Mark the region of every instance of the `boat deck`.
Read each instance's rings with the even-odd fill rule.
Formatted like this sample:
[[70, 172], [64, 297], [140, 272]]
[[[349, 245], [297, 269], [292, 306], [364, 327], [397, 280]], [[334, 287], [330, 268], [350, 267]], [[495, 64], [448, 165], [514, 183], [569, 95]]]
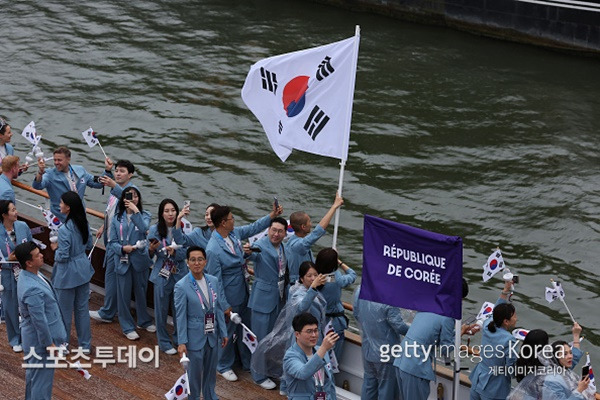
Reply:
[[[157, 342], [155, 334], [139, 329], [140, 340], [130, 341], [122, 333], [117, 321], [109, 324], [92, 321], [92, 353], [89, 362], [93, 365], [88, 370], [92, 376], [90, 380], [86, 380], [73, 369], [57, 369], [55, 373], [54, 385], [52, 398], [61, 400], [90, 399], [122, 400], [127, 399], [165, 399], [164, 394], [168, 392], [183, 372], [178, 355], [170, 356], [160, 352], [159, 357], [159, 368], [155, 368], [154, 361], [143, 363], [137, 357], [137, 366], [131, 369], [128, 364], [129, 359], [123, 350], [122, 362], [109, 365], [105, 368], [100, 364], [93, 364], [94, 360], [99, 361], [97, 354], [97, 347], [106, 346], [112, 349], [112, 355], [109, 359], [117, 359], [119, 347], [137, 346], [138, 351], [142, 348], [154, 348]], [[25, 388], [25, 371], [22, 367], [24, 353], [14, 353], [6, 341], [6, 324], [0, 324], [0, 339], [3, 344], [0, 348], [0, 399], [13, 400], [24, 398]], [[258, 400], [285, 399], [279, 393], [278, 389], [267, 391], [254, 384], [249, 373], [234, 369], [240, 379], [236, 382], [229, 382], [217, 375], [216, 391], [221, 400], [230, 400], [249, 399]], [[96, 293], [91, 293], [90, 309], [98, 309], [102, 306], [103, 297]], [[73, 326], [71, 345], [76, 345], [76, 333]]]

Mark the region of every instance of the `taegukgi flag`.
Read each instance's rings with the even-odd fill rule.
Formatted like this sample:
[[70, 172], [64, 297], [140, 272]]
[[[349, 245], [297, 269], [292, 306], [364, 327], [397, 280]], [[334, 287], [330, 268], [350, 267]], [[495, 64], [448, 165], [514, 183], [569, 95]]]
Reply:
[[37, 136], [37, 133], [34, 121], [31, 121], [24, 129], [22, 132], [22, 136], [26, 138], [31, 144], [36, 145], [38, 144], [41, 138], [40, 136]]
[[187, 371], [177, 380], [175, 384], [170, 391], [165, 394], [165, 398], [168, 400], [180, 400], [187, 399], [190, 392], [188, 376]]
[[363, 274], [359, 298], [389, 305], [413, 310], [426, 311], [461, 320], [462, 312], [462, 239], [457, 236], [447, 236], [376, 217], [364, 215], [363, 261]]
[[96, 134], [93, 130], [91, 126], [90, 128], [85, 131], [82, 132], [82, 135], [89, 146], [91, 148], [98, 144], [99, 140], [97, 139]]
[[285, 162], [293, 148], [311, 153], [346, 160], [347, 156], [358, 53], [359, 33], [358, 27], [355, 37], [326, 45], [276, 56], [261, 60], [252, 66], [242, 89], [242, 98], [248, 107], [260, 121], [276, 154]]
[[504, 263], [501, 251], [497, 249], [489, 256], [487, 262], [483, 266], [483, 281], [486, 282], [493, 276], [498, 272], [506, 267], [505, 263]]

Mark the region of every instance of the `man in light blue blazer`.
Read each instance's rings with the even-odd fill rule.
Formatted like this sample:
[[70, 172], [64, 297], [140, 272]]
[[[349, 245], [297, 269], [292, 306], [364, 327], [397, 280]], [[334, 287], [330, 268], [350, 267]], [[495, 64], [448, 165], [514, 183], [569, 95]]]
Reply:
[[22, 270], [17, 284], [17, 288], [20, 308], [23, 319], [22, 327], [23, 346], [28, 354], [33, 350], [40, 360], [32, 356], [26, 362], [32, 367], [26, 369], [26, 400], [50, 400], [52, 396], [52, 389], [54, 374], [53, 361], [48, 362], [49, 368], [32, 368], [37, 364], [45, 365], [51, 350], [55, 351], [58, 346], [66, 341], [67, 335], [55, 293], [50, 282], [38, 272], [44, 263], [43, 255], [33, 242], [28, 242], [18, 245], [15, 249], [15, 255], [21, 265]]
[[187, 264], [190, 272], [187, 276], [176, 283], [174, 290], [175, 306], [178, 329], [178, 352], [181, 357], [184, 353], [189, 357], [190, 361], [187, 371], [190, 388], [189, 400], [200, 400], [201, 392], [205, 400], [218, 400], [215, 390], [216, 382], [216, 372], [218, 357], [218, 348], [226, 345], [228, 341], [223, 305], [224, 298], [221, 286], [216, 277], [203, 273], [206, 265], [206, 251], [198, 246], [190, 246], [187, 251]]
[[113, 220], [118, 203], [124, 189], [131, 186], [138, 188], [130, 182], [135, 170], [134, 164], [127, 160], [118, 160], [115, 166], [114, 180], [108, 176], [104, 175], [99, 178], [100, 182], [111, 188], [110, 194], [105, 212], [104, 224], [98, 230], [97, 237], [102, 235], [106, 250], [104, 263], [105, 273], [105, 293], [103, 306], [98, 311], [90, 311], [90, 317], [96, 321], [105, 322], [112, 322], [113, 319], [117, 312], [117, 279], [115, 271], [115, 255], [108, 244], [111, 224]]
[[355, 289], [353, 305], [353, 313], [359, 324], [362, 338], [362, 348], [364, 375], [361, 398], [366, 399], [393, 400], [399, 398], [399, 391], [395, 376], [395, 371], [390, 358], [386, 363], [382, 361], [381, 349], [383, 345], [389, 348], [400, 344], [403, 335], [407, 333], [409, 327], [403, 320], [400, 308], [365, 300], [359, 299], [360, 285]]
[[19, 174], [19, 157], [12, 155], [7, 155], [2, 161], [2, 173], [0, 176], [0, 200], [9, 200], [15, 203], [15, 193], [12, 185], [11, 180], [17, 178]]
[[[328, 333], [320, 346], [316, 346], [319, 335], [318, 320], [311, 313], [301, 313], [294, 317], [292, 324], [296, 340], [286, 352], [283, 361], [283, 378], [287, 384], [288, 400], [313, 400], [317, 398], [323, 398], [327, 400], [335, 400], [336, 396], [334, 379], [328, 353], [334, 346], [338, 336], [335, 332]], [[318, 392], [326, 397], [315, 397]]]
[[[271, 332], [280, 311], [284, 306], [287, 295], [286, 290], [289, 277], [285, 247], [282, 242], [286, 235], [287, 222], [282, 216], [272, 219], [266, 236], [253, 243], [252, 247], [246, 245], [247, 254], [251, 254], [248, 258], [254, 262], [254, 280], [248, 306], [252, 310], [251, 317], [252, 330], [260, 341]], [[277, 385], [267, 377], [252, 371], [252, 375], [255, 382], [265, 389], [274, 389]]]
[[[67, 191], [73, 191], [78, 193], [83, 202], [84, 200], [84, 194], [87, 186], [94, 188], [103, 188], [104, 185], [99, 181], [94, 181], [94, 176], [88, 173], [82, 166], [70, 164], [71, 156], [70, 150], [64, 146], [60, 146], [54, 152], [54, 163], [55, 167], [46, 171], [45, 167], [45, 163], [43, 159], [38, 160], [38, 171], [34, 179], [32, 186], [36, 189], [46, 189], [50, 198], [50, 207], [55, 216], [59, 218], [61, 222], [65, 221], [66, 216], [60, 212], [60, 196]], [[112, 171], [113, 163], [109, 158], [105, 158], [105, 172], [102, 174], [113, 178]]]
[[[240, 227], [234, 227], [234, 218], [230, 208], [226, 206], [215, 206], [211, 213], [211, 218], [215, 228], [206, 248], [207, 258], [207, 273], [216, 277], [223, 286], [227, 304], [224, 306], [227, 316], [229, 308], [240, 316], [246, 325], [250, 325], [250, 313], [247, 307], [249, 292], [246, 276], [247, 272], [241, 240], [245, 239], [260, 232], [268, 227], [271, 220], [283, 212], [282, 206], [275, 208], [275, 203], [270, 214], [248, 225]], [[227, 346], [220, 350], [219, 361], [217, 369], [224, 378], [230, 381], [234, 381], [238, 378], [232, 370], [235, 359], [235, 349], [231, 339], [235, 331], [238, 338], [242, 338], [242, 326], [229, 322], [227, 326], [229, 342]], [[243, 368], [249, 371], [250, 367], [250, 352], [241, 340], [236, 340]]]
[[[427, 312], [418, 312], [415, 317], [402, 342], [402, 356], [395, 359], [393, 364], [396, 369], [396, 376], [402, 397], [406, 400], [425, 400], [429, 397], [430, 389], [430, 381], [435, 380], [435, 373], [433, 369], [433, 360], [436, 346], [445, 346], [446, 349], [453, 348], [455, 333], [455, 320], [449, 317]], [[463, 278], [463, 299], [468, 295], [468, 285]], [[462, 334], [474, 328], [463, 324]]]
[[295, 233], [290, 237], [286, 244], [286, 248], [288, 255], [288, 265], [290, 273], [290, 284], [297, 282], [299, 278], [299, 268], [303, 261], [315, 261], [311, 248], [317, 240], [326, 234], [326, 230], [337, 209], [343, 205], [343, 198], [336, 193], [336, 196], [333, 204], [317, 225], [311, 232], [312, 226], [311, 220], [306, 212], [299, 211], [295, 212], [290, 215], [290, 224]]

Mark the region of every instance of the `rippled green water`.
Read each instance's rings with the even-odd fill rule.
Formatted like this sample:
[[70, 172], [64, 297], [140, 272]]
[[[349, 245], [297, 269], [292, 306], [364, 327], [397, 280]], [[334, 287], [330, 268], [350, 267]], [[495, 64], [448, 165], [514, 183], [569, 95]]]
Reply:
[[[501, 280], [481, 283], [481, 266], [497, 244], [502, 248], [507, 264], [522, 276], [515, 298], [521, 327], [547, 329], [555, 337], [566, 338], [571, 324], [563, 306], [543, 300], [543, 292], [551, 277], [562, 278], [571, 310], [584, 328], [592, 358], [600, 362], [599, 280], [600, 188], [600, 98], [599, 62], [472, 36], [440, 28], [427, 27], [296, 1], [95, 1], [69, 2], [24, 0], [3, 5], [0, 47], [0, 114], [6, 115], [17, 133], [31, 120], [35, 120], [48, 156], [53, 146], [67, 144], [74, 152], [73, 162], [85, 165], [91, 171], [102, 171], [100, 150], [87, 148], [79, 133], [92, 124], [110, 157], [131, 159], [139, 169], [136, 183], [142, 187], [145, 204], [154, 214], [161, 198], [191, 199], [195, 215], [190, 219], [198, 225], [205, 205], [214, 201], [233, 205], [239, 221], [248, 222], [267, 213], [272, 196], [277, 195], [287, 212], [306, 209], [316, 221], [327, 210], [337, 186], [338, 163], [334, 160], [297, 152], [283, 165], [271, 151], [261, 127], [243, 103], [239, 93], [250, 65], [260, 58], [352, 37], [356, 23], [362, 30], [349, 158], [344, 186], [345, 204], [341, 218], [339, 251], [344, 260], [360, 269], [364, 212], [464, 239], [465, 276], [471, 281], [471, 295], [464, 312], [474, 314], [484, 300], [495, 301]], [[88, 190], [89, 205], [102, 210], [105, 201], [97, 191]], [[28, 150], [23, 138], [15, 136], [12, 142], [21, 156]], [[330, 235], [318, 244], [329, 245]], [[32, 181], [32, 171], [21, 179]]]

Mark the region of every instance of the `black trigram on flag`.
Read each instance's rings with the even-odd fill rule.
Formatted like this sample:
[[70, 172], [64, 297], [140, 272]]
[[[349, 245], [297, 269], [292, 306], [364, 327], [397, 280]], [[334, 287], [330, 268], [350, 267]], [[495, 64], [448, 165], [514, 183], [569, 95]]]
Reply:
[[317, 69], [316, 76], [317, 80], [320, 81], [327, 77], [332, 73], [335, 71], [333, 67], [330, 63], [331, 59], [328, 55], [325, 58], [320, 64]]
[[278, 126], [278, 130], [279, 134], [281, 134], [283, 130], [283, 125], [280, 119]]
[[318, 135], [328, 122], [330, 119], [319, 107], [315, 105], [310, 114], [305, 124], [304, 123], [304, 128], [312, 139], [314, 141]]
[[276, 94], [277, 86], [278, 86], [277, 81], [276, 74], [264, 69], [263, 67], [260, 68], [260, 72], [262, 79], [262, 88]]

